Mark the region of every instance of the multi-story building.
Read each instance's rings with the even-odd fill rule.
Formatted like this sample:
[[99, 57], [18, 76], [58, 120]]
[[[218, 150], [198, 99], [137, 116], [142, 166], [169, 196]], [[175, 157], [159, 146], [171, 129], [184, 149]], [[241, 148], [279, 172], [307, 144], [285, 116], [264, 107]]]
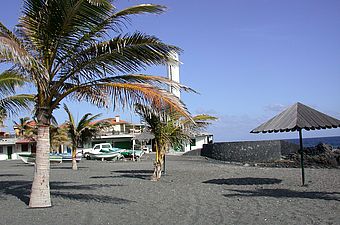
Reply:
[[136, 136], [136, 134], [140, 134], [144, 128], [144, 124], [133, 124], [126, 121], [120, 119], [120, 116], [115, 116], [115, 118], [107, 118], [102, 120], [96, 121], [93, 123], [105, 122], [111, 125], [99, 132], [97, 136], [92, 138], [88, 143], [84, 144], [83, 148], [88, 148], [92, 147], [96, 144], [101, 143], [110, 143], [113, 147], [129, 149], [133, 148], [133, 142], [132, 138]]

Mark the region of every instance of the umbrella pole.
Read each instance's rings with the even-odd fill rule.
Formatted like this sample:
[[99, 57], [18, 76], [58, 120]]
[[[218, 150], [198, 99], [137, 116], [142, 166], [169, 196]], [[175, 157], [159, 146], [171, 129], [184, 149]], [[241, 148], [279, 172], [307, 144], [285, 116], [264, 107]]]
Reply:
[[305, 181], [304, 166], [303, 152], [303, 148], [302, 133], [302, 129], [299, 129], [299, 133], [300, 147], [301, 160], [301, 164], [302, 180], [302, 186], [306, 185], [305, 184]]

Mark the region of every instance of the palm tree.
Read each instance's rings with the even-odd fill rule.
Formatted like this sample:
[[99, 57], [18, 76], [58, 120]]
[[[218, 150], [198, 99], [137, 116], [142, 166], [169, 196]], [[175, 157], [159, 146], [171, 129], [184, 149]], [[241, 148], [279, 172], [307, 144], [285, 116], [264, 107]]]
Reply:
[[179, 149], [185, 146], [190, 140], [192, 136], [205, 129], [210, 123], [209, 121], [217, 120], [217, 118], [209, 115], [203, 114], [195, 116], [191, 118], [185, 118], [180, 114], [176, 112], [171, 112], [165, 108], [161, 114], [150, 107], [137, 104], [135, 108], [136, 108], [136, 112], [140, 115], [142, 119], [146, 124], [148, 128], [155, 136], [154, 141], [154, 149], [156, 152], [156, 156], [154, 164], [154, 172], [151, 178], [154, 182], [159, 180], [161, 176], [165, 153], [171, 148], [175, 149]]
[[18, 122], [14, 121], [13, 120], [14, 127], [15, 133], [16, 131], [16, 136], [21, 137], [28, 137], [33, 136], [30, 134], [36, 134], [36, 127], [35, 127], [31, 125], [32, 121], [29, 117], [22, 117], [21, 119], [20, 117]]
[[152, 105], [157, 108], [161, 108], [167, 105], [171, 108], [189, 117], [185, 105], [177, 98], [165, 90], [165, 84], [176, 86], [181, 89], [188, 90], [187, 88], [166, 78], [137, 74], [140, 70], [155, 65], [164, 65], [170, 62], [174, 62], [171, 52], [180, 52], [179, 48], [164, 43], [155, 37], [138, 32], [130, 34], [124, 34], [122, 29], [128, 26], [130, 15], [142, 14], [146, 13], [159, 14], [165, 11], [165, 6], [149, 4], [141, 4], [117, 11], [110, 0], [51, 0], [47, 1], [35, 0], [24, 0], [23, 14], [20, 18], [15, 34], [0, 23], [0, 62], [12, 63], [14, 71], [23, 75], [31, 80], [36, 90], [35, 116], [38, 123], [37, 151], [35, 169], [30, 198], [29, 207], [51, 207], [49, 180], [49, 154], [50, 145], [49, 136], [50, 122], [53, 112], [66, 97], [71, 100], [86, 101], [100, 107], [112, 106], [114, 109], [118, 104], [122, 107], [132, 106], [136, 103], [140, 103]]
[[88, 140], [92, 137], [95, 136], [102, 127], [102, 123], [93, 123], [97, 118], [101, 116], [101, 114], [94, 115], [93, 117], [91, 113], [89, 113], [85, 114], [80, 120], [80, 121], [76, 123], [73, 116], [68, 108], [66, 104], [64, 104], [64, 108], [68, 115], [68, 120], [66, 123], [67, 128], [66, 128], [70, 137], [72, 145], [72, 168], [73, 170], [77, 170], [76, 156], [76, 150], [79, 145], [82, 144]]
[[12, 70], [7, 70], [0, 74], [0, 125], [2, 125], [5, 118], [9, 115], [17, 114], [20, 110], [29, 110], [30, 104], [33, 102], [34, 96], [29, 94], [15, 94], [15, 88], [25, 85], [26, 80], [16, 72]]
[[50, 132], [50, 139], [51, 151], [54, 152], [59, 152], [62, 145], [69, 144], [70, 142], [70, 138], [69, 140], [67, 129], [62, 124], [61, 126], [55, 125], [51, 125]]

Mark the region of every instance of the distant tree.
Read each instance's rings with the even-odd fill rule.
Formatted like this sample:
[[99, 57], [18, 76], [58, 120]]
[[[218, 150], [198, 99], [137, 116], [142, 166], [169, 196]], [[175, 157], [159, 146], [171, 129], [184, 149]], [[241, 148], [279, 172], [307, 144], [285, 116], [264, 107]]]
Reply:
[[32, 121], [34, 125], [36, 123], [28, 117], [22, 117], [24, 118], [19, 118], [19, 122], [13, 121], [14, 127], [15, 132], [18, 137], [24, 137], [26, 138], [35, 137], [33, 136], [37, 134], [36, 126], [32, 125]]
[[63, 126], [53, 125], [51, 125], [50, 132], [51, 150], [51, 151], [55, 151], [59, 152], [62, 145], [67, 145], [71, 143], [70, 139], [68, 135], [67, 128]]
[[190, 142], [192, 136], [205, 129], [210, 123], [210, 121], [216, 120], [217, 118], [212, 116], [203, 114], [195, 116], [191, 118], [187, 118], [176, 112], [171, 112], [166, 108], [161, 114], [150, 107], [141, 105], [140, 104], [135, 106], [136, 112], [140, 115], [142, 119], [146, 124], [147, 128], [153, 133], [155, 137], [153, 142], [154, 144], [154, 149], [156, 153], [156, 156], [154, 164], [154, 172], [151, 179], [155, 181], [159, 180], [161, 176], [165, 153], [171, 148], [180, 149]]
[[81, 144], [82, 144], [86, 141], [95, 136], [102, 127], [100, 123], [93, 123], [97, 118], [101, 116], [101, 114], [94, 115], [93, 117], [91, 113], [89, 113], [85, 114], [78, 122], [75, 121], [73, 116], [68, 108], [66, 104], [64, 104], [64, 108], [68, 115], [68, 121], [66, 121], [66, 129], [69, 135], [72, 145], [72, 168], [73, 170], [77, 170], [76, 156], [76, 150], [80, 143]]

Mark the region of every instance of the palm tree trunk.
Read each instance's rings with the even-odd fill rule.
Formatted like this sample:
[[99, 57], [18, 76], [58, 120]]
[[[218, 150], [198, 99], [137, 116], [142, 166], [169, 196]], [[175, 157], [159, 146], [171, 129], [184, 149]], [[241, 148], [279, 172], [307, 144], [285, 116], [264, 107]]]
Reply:
[[31, 192], [29, 206], [30, 208], [51, 207], [50, 189], [49, 182], [50, 166], [49, 155], [50, 150], [49, 131], [50, 128], [49, 125], [44, 125], [38, 124], [38, 133], [37, 144], [35, 165], [34, 176]]
[[78, 168], [77, 169], [76, 154], [76, 148], [74, 147], [72, 147], [72, 168], [73, 170], [77, 170]]
[[154, 164], [154, 172], [151, 178], [152, 181], [156, 181], [160, 180], [162, 172], [162, 168], [164, 155], [162, 155], [162, 152], [160, 148], [159, 147], [158, 142], [155, 142], [156, 154], [156, 158]]

